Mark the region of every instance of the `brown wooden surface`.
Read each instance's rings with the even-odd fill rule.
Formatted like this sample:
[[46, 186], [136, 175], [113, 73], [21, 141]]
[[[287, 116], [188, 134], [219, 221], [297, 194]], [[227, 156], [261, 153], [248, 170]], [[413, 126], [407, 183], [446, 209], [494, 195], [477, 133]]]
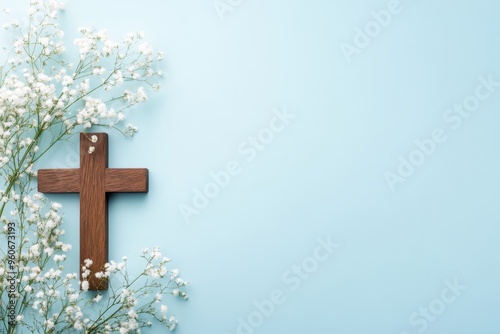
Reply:
[[[107, 150], [108, 144], [108, 140], [107, 135], [101, 134], [95, 134], [98, 138], [97, 143], [92, 143], [86, 136], [90, 136], [90, 134], [80, 134], [80, 263], [83, 264], [85, 259], [90, 259], [94, 262], [91, 268], [92, 271], [100, 271], [104, 270], [104, 265], [108, 259], [108, 227], [107, 200], [105, 190], [105, 170], [107, 167], [108, 154]], [[107, 289], [107, 282], [100, 282], [96, 279], [90, 279], [89, 284], [92, 288]], [[91, 154], [88, 153], [90, 146], [95, 147], [95, 151]]]
[[42, 169], [38, 171], [38, 191], [44, 193], [78, 193], [80, 189], [80, 173], [79, 169]]
[[148, 169], [107, 169], [106, 171], [105, 186], [106, 192], [117, 192], [140, 193], [148, 192]]
[[[81, 133], [80, 138], [80, 169], [47, 169], [38, 171], [38, 191], [45, 193], [63, 193], [80, 192], [80, 263], [83, 267], [85, 259], [90, 259], [94, 262], [90, 269], [95, 272], [104, 270], [104, 265], [108, 260], [108, 226], [107, 193], [112, 192], [148, 192], [148, 169], [108, 169], [108, 137], [106, 133]], [[107, 290], [107, 281], [92, 278], [89, 282], [89, 290]], [[93, 134], [99, 139], [94, 144], [90, 139]], [[95, 149], [92, 154], [87, 153], [92, 145]]]

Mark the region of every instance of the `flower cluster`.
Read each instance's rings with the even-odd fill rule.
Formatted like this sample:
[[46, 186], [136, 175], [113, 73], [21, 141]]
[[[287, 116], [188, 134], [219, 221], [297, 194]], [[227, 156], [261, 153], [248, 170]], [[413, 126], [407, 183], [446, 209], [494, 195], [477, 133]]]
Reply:
[[[60, 203], [52, 203], [35, 191], [37, 161], [60, 141], [98, 126], [115, 129], [130, 137], [137, 132], [137, 127], [125, 123], [127, 110], [148, 100], [147, 89], [159, 90], [157, 79], [163, 74], [154, 68], [163, 55], [152, 51], [142, 32], [126, 35], [121, 42], [112, 41], [105, 31], [89, 27], [79, 29], [81, 36], [74, 41], [72, 55], [67, 50], [63, 33], [57, 22], [64, 5], [54, 0], [32, 0], [29, 6], [27, 24], [14, 20], [4, 20], [3, 30], [11, 40], [11, 50], [5, 52], [5, 64], [0, 66], [0, 180], [0, 300], [0, 332], [69, 333], [122, 333], [137, 332], [156, 321], [172, 331], [178, 323], [162, 300], [167, 295], [188, 299], [184, 289], [188, 283], [180, 278], [178, 270], [170, 267], [170, 260], [162, 256], [158, 248], [143, 251], [144, 270], [133, 277], [129, 276], [126, 257], [119, 262], [110, 261], [102, 271], [93, 271], [91, 258], [82, 266], [82, 282], [76, 273], [68, 272], [64, 265], [72, 246], [64, 242], [63, 220]], [[106, 279], [110, 290], [96, 292], [88, 291], [89, 279]], [[89, 134], [88, 138], [94, 144], [97, 140], [97, 136]], [[91, 146], [87, 154], [92, 154], [95, 148]]]
[[[101, 291], [87, 300], [87, 304], [98, 305], [100, 316], [105, 317], [109, 314], [113, 314], [112, 321], [103, 323], [88, 321], [81, 325], [87, 331], [95, 331], [96, 326], [100, 326], [102, 332], [107, 333], [113, 332], [126, 333], [153, 325], [150, 320], [156, 320], [172, 331], [177, 325], [177, 321], [174, 315], [168, 315], [168, 306], [162, 303], [164, 296], [169, 295], [177, 296], [183, 299], [187, 299], [187, 295], [182, 289], [190, 283], [180, 278], [178, 269], [168, 269], [167, 265], [171, 260], [162, 256], [159, 248], [155, 247], [151, 253], [148, 249], [143, 250], [142, 258], [145, 262], [145, 268], [140, 275], [132, 279], [128, 276], [127, 267], [127, 257], [123, 257], [121, 263], [112, 261], [106, 264], [104, 271], [92, 272], [92, 261], [88, 258], [82, 268], [84, 280], [80, 282], [82, 291], [87, 291], [89, 286], [88, 281], [93, 275], [98, 278], [109, 279], [109, 288], [104, 299]], [[122, 285], [115, 287], [117, 281]]]
[[[154, 71], [154, 64], [163, 58], [162, 53], [154, 53], [147, 43], [143, 41], [144, 33], [128, 34], [120, 44], [109, 39], [105, 30], [97, 30], [91, 27], [78, 29], [83, 37], [74, 40], [79, 52], [74, 64], [67, 61], [64, 34], [57, 24], [57, 20], [62, 4], [56, 1], [33, 0], [30, 5], [28, 29], [24, 28], [16, 21], [12, 21], [3, 27], [13, 35], [13, 51], [7, 61], [7, 66], [2, 67], [0, 95], [0, 115], [6, 119], [21, 121], [31, 121], [33, 127], [48, 128], [57, 125], [63, 126], [69, 132], [77, 128], [87, 129], [96, 125], [107, 126], [123, 130], [122, 124], [125, 118], [124, 111], [134, 105], [146, 101], [148, 97], [144, 85], [131, 90], [130, 82], [139, 82], [156, 90], [160, 87], [155, 80], [161, 75], [161, 71]], [[37, 119], [32, 119], [32, 111], [37, 111]], [[4, 127], [2, 132], [8, 132]], [[128, 130], [129, 135], [134, 134]]]

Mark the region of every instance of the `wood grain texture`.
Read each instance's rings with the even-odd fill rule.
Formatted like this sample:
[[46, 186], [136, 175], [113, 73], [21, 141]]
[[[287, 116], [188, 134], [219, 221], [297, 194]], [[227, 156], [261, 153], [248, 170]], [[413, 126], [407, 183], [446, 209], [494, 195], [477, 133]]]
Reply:
[[[93, 133], [87, 134], [81, 133], [80, 138], [80, 169], [44, 169], [38, 171], [38, 191], [46, 193], [80, 193], [80, 265], [84, 265], [86, 259], [90, 259], [94, 262], [90, 268], [92, 272], [104, 271], [104, 267], [108, 260], [108, 218], [107, 193], [112, 192], [144, 193], [148, 191], [148, 170], [143, 168], [125, 169], [108, 169], [108, 137], [106, 133]], [[89, 290], [108, 290], [107, 280], [100, 280], [93, 277], [89, 280]], [[98, 137], [95, 143], [90, 140], [93, 135]], [[93, 153], [89, 153], [90, 147], [94, 147]]]
[[116, 192], [139, 193], [143, 193], [148, 192], [148, 169], [106, 169], [106, 181], [105, 186], [106, 192]]
[[79, 169], [42, 169], [38, 171], [38, 191], [44, 193], [78, 193], [80, 190], [80, 173]]
[[[94, 262], [90, 268], [92, 272], [103, 271], [105, 263], [108, 261], [108, 227], [107, 200], [105, 190], [105, 171], [108, 162], [108, 138], [106, 134], [94, 134], [98, 139], [96, 143], [91, 142], [87, 137], [87, 134], [80, 134], [80, 263], [83, 265], [85, 259], [90, 259]], [[96, 289], [100, 290], [107, 289], [107, 282], [92, 277], [89, 281], [89, 286], [92, 290]], [[88, 153], [91, 146], [96, 148], [92, 154]]]

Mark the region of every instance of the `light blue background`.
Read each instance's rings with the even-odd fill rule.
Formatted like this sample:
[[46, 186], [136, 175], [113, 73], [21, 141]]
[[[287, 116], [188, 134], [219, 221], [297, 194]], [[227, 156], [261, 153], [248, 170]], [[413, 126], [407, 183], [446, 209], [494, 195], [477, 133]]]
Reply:
[[[449, 1], [401, 0], [402, 11], [349, 63], [341, 52], [341, 42], [353, 44], [356, 26], [362, 28], [373, 19], [370, 13], [387, 8], [388, 1], [326, 1], [244, 0], [220, 20], [211, 0], [69, 1], [62, 21], [69, 41], [78, 26], [106, 28], [115, 39], [130, 31], [144, 30], [153, 48], [165, 51], [163, 88], [129, 118], [141, 131], [132, 141], [112, 132], [110, 140], [110, 167], [149, 167], [151, 187], [148, 195], [113, 195], [110, 201], [110, 258], [133, 257], [143, 248], [159, 245], [191, 283], [189, 302], [170, 303], [180, 322], [178, 334], [237, 334], [238, 318], [247, 319], [256, 309], [254, 302], [267, 299], [275, 288], [284, 292], [286, 298], [263, 323], [250, 331], [261, 334], [294, 333], [383, 334], [417, 333], [421, 326], [411, 326], [408, 317], [439, 298], [447, 280], [455, 280], [467, 287], [422, 333], [493, 334], [500, 330], [500, 291], [499, 154], [500, 88], [455, 130], [443, 120], [443, 114], [475, 91], [480, 76], [500, 81], [500, 3], [496, 1]], [[223, 170], [228, 161], [239, 160], [243, 171], [187, 225], [180, 213], [179, 204], [192, 204], [194, 188], [202, 189], [210, 179], [209, 172]], [[397, 169], [400, 156], [408, 157], [417, 147], [413, 141], [429, 138], [434, 128], [442, 128], [448, 137], [417, 170], [392, 192], [383, 174]], [[238, 151], [238, 145], [268, 126], [274, 109], [286, 107], [296, 118], [249, 164]], [[281, 276], [313, 255], [319, 238], [330, 237], [341, 246], [293, 292]], [[69, 240], [78, 250], [78, 196], [50, 196], [64, 205]], [[70, 167], [79, 164], [72, 157], [78, 146], [77, 141], [60, 146], [49, 162]]]

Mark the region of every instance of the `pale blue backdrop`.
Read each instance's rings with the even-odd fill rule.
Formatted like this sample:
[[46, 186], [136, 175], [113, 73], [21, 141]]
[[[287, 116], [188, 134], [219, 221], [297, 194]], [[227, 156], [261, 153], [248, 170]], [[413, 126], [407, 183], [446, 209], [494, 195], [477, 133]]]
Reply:
[[[143, 30], [154, 49], [165, 51], [163, 88], [143, 107], [129, 116], [141, 130], [132, 141], [112, 132], [110, 140], [110, 167], [147, 167], [150, 171], [150, 194], [112, 196], [110, 206], [110, 258], [133, 257], [143, 248], [159, 245], [191, 283], [189, 302], [169, 303], [180, 321], [177, 334], [229, 334], [324, 333], [357, 334], [469, 333], [496, 334], [500, 329], [500, 209], [500, 156], [500, 2], [492, 0], [475, 1], [385, 0], [317, 1], [279, 0], [87, 1], [69, 0], [62, 21], [69, 40], [76, 36], [76, 28], [89, 25], [108, 29], [110, 36], [118, 38], [130, 31]], [[78, 244], [78, 196], [50, 196], [64, 204], [70, 243]], [[60, 147], [49, 163], [77, 167], [77, 141]]]

